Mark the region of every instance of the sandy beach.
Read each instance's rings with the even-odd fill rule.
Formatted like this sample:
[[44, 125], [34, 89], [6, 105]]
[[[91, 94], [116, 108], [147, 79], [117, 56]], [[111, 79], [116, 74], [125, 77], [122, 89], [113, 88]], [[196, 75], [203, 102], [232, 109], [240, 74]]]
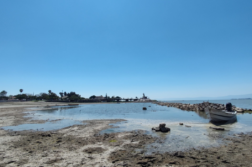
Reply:
[[[100, 131], [111, 127], [113, 127], [109, 124], [124, 121], [121, 119], [115, 119], [111, 120], [91, 120], [83, 121], [84, 125], [76, 125], [53, 131], [7, 131], [0, 128], [0, 166], [77, 166], [95, 166], [99, 167], [122, 166], [208, 166], [251, 166], [252, 158], [252, 134], [238, 134], [228, 138], [223, 139], [230, 143], [220, 147], [193, 149], [182, 152], [164, 153], [154, 152], [150, 155], [146, 155], [144, 150], [146, 145], [155, 142], [163, 142], [162, 138], [155, 137], [148, 135], [142, 131], [121, 132], [109, 134], [99, 134]], [[9, 102], [0, 104], [0, 127], [10, 126], [28, 123], [44, 123], [46, 120], [32, 120], [28, 117], [24, 117], [27, 111], [34, 111], [39, 108], [43, 108], [47, 106], [64, 105], [69, 105], [65, 103], [27, 102]]]

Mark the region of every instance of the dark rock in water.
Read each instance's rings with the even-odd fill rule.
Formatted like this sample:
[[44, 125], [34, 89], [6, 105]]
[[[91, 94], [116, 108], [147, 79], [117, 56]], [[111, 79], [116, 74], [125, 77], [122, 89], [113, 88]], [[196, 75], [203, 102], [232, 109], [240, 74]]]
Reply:
[[147, 110], [147, 108], [145, 107], [143, 107], [143, 110]]
[[190, 127], [192, 126], [186, 125], [184, 126], [189, 127]]
[[179, 125], [183, 125], [183, 123], [179, 123]]
[[170, 128], [165, 127], [161, 127], [160, 130], [162, 132], [169, 132], [170, 130]]
[[221, 130], [224, 131], [225, 129], [224, 128], [216, 127], [209, 127], [209, 128], [217, 130]]
[[170, 128], [164, 127], [167, 125], [165, 123], [161, 123], [160, 125], [159, 123], [159, 127], [153, 127], [152, 130], [155, 130], [157, 133], [158, 131], [165, 132], [169, 132], [170, 130]]

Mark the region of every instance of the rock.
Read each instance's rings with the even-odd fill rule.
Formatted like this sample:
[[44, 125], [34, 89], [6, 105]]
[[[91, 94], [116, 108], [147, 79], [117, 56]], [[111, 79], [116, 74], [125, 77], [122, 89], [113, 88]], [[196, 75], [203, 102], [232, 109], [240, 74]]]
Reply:
[[165, 127], [161, 127], [160, 130], [162, 132], [169, 132], [170, 130], [170, 128]]
[[216, 127], [209, 127], [209, 128], [217, 130], [226, 130], [224, 128]]
[[160, 128], [158, 127], [153, 127], [152, 130], [159, 131], [160, 131]]
[[148, 160], [144, 159], [146, 160], [140, 160], [136, 163], [138, 164], [142, 164], [143, 165], [148, 163]]
[[189, 127], [190, 127], [192, 126], [186, 125], [184, 126]]
[[179, 123], [179, 125], [183, 125], [183, 123]]
[[87, 153], [90, 154], [99, 154], [104, 152], [106, 150], [101, 147], [92, 147], [90, 148], [90, 147], [82, 151]]
[[179, 152], [174, 153], [174, 156], [181, 158], [185, 157], [184, 156], [184, 153], [179, 151]]
[[9, 164], [10, 164], [15, 162], [17, 162], [12, 160], [8, 162], [6, 163]]
[[49, 133], [44, 133], [40, 134], [42, 137], [51, 137], [51, 134]]
[[241, 108], [236, 108], [235, 110], [240, 113], [244, 112], [245, 111]]
[[160, 125], [159, 123], [159, 128], [161, 132], [166, 132], [170, 131], [170, 128], [166, 128], [165, 126], [167, 125], [165, 123], [161, 123]]
[[176, 161], [170, 161], [169, 164], [176, 164]]
[[152, 130], [155, 130], [157, 133], [158, 131], [165, 132], [169, 132], [170, 130], [170, 128], [164, 127], [167, 125], [165, 123], [161, 123], [160, 125], [159, 123], [159, 127], [153, 127]]
[[147, 108], [145, 107], [143, 107], [143, 110], [147, 110]]

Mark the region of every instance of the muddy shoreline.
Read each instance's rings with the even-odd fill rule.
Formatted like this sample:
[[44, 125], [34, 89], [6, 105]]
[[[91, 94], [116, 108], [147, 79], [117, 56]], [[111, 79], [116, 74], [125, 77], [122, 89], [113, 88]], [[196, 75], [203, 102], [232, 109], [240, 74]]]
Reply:
[[[53, 131], [7, 131], [0, 128], [0, 166], [100, 166], [188, 166], [250, 166], [252, 159], [252, 133], [243, 134], [239, 134], [233, 137], [225, 138], [229, 143], [220, 147], [196, 149], [188, 150], [184, 152], [162, 153], [156, 152], [146, 155], [146, 145], [156, 142], [163, 142], [163, 139], [149, 135], [140, 130], [127, 132], [121, 132], [109, 134], [100, 134], [99, 131], [113, 127], [109, 124], [124, 121], [121, 119], [116, 120], [101, 120], [83, 121], [84, 125], [76, 125]], [[43, 120], [32, 120], [26, 116], [27, 104], [24, 106], [5, 107], [0, 107], [0, 127], [15, 125], [26, 123], [43, 123]], [[44, 107], [44, 103], [39, 105], [36, 103], [37, 106]], [[30, 106], [34, 107], [32, 102]], [[59, 105], [51, 103], [50, 105]]]

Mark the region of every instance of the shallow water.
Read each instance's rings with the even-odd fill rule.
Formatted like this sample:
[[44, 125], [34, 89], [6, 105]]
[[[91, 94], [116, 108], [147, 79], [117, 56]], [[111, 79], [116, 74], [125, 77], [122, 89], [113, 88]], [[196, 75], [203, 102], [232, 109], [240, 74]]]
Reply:
[[[156, 105], [151, 103], [115, 103], [113, 104], [90, 104], [73, 107], [67, 107], [57, 106], [44, 110], [31, 112], [33, 119], [37, 119], [52, 121], [52, 120], [61, 119], [60, 121], [52, 122], [48, 122], [44, 124], [27, 124], [16, 126], [4, 127], [4, 129], [23, 130], [35, 129], [44, 130], [54, 130], [81, 123], [80, 121], [86, 120], [103, 119], [125, 119], [125, 121], [114, 124], [117, 128], [113, 128], [102, 131], [101, 133], [109, 133], [136, 130], [146, 130], [149, 135], [160, 136], [163, 140], [162, 144], [158, 142], [148, 146], [148, 152], [158, 151], [162, 152], [183, 150], [198, 147], [204, 147], [217, 146], [223, 143], [222, 138], [235, 134], [233, 133], [247, 132], [251, 131], [252, 125], [252, 114], [237, 114], [237, 122], [229, 124], [221, 125], [227, 131], [216, 131], [209, 128], [210, 126], [214, 126], [209, 120], [205, 112], [183, 111], [176, 108]], [[159, 123], [166, 123], [167, 127], [171, 128], [171, 132], [167, 133], [154, 132], [150, 129], [159, 125]], [[189, 127], [179, 125], [180, 121], [185, 125], [189, 125]], [[142, 110], [143, 107], [147, 107], [147, 110]], [[222, 136], [219, 138], [215, 137], [217, 136]]]
[[82, 124], [80, 121], [64, 119], [65, 120], [59, 120], [53, 121], [53, 120], [45, 122], [44, 124], [24, 124], [16, 126], [11, 126], [3, 127], [3, 129], [8, 130], [22, 131], [23, 130], [41, 131], [47, 131], [56, 130], [71, 126], [73, 125]]

